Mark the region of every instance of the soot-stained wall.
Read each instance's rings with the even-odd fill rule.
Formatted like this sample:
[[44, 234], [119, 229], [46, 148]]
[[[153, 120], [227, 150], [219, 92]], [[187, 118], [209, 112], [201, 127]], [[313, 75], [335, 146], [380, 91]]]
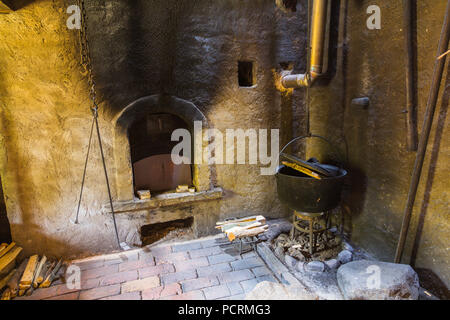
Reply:
[[[385, 261], [393, 261], [416, 152], [407, 152], [406, 143], [406, 115], [405, 72], [406, 54], [404, 48], [402, 1], [340, 1], [339, 18], [339, 33], [337, 46], [336, 73], [332, 78], [310, 90], [311, 122], [312, 132], [330, 138], [340, 149], [342, 154], [347, 154], [347, 165], [350, 176], [350, 193], [345, 197], [343, 209], [346, 214], [347, 228], [355, 242]], [[448, 286], [450, 282], [449, 266], [450, 262], [449, 247], [450, 234], [449, 203], [449, 155], [450, 151], [447, 110], [450, 92], [448, 66], [447, 62], [442, 83], [438, 104], [416, 201], [403, 262], [412, 263], [417, 267], [433, 271]], [[447, 1], [422, 0], [417, 2], [416, 38], [417, 48], [417, 79], [416, 90], [418, 122], [418, 130], [421, 131]], [[366, 11], [370, 5], [378, 5], [381, 10], [381, 29], [369, 30], [365, 24], [369, 16]], [[314, 142], [310, 151], [325, 158], [331, 151], [322, 144]], [[351, 99], [368, 96], [371, 105], [366, 109], [351, 104]]]
[[[278, 9], [273, 0], [193, 0], [143, 1], [112, 0], [108, 1], [86, 1], [88, 18], [88, 33], [100, 108], [99, 118], [108, 168], [112, 183], [113, 198], [117, 200], [117, 171], [114, 155], [115, 118], [132, 102], [146, 96], [165, 95], [193, 103], [205, 116], [210, 126], [218, 129], [281, 128], [282, 143], [303, 129], [292, 119], [303, 114], [302, 92], [295, 93], [293, 98], [286, 100], [274, 86], [274, 73], [282, 63], [295, 62], [299, 69], [304, 65], [305, 50], [306, 16], [301, 3], [296, 13], [287, 14]], [[78, 30], [69, 30], [65, 24], [70, 15], [65, 12], [72, 2], [60, 0], [23, 1], [16, 11], [0, 16], [0, 42], [1, 174], [13, 239], [24, 248], [25, 254], [36, 253], [67, 257], [104, 252], [116, 249], [111, 216], [100, 211], [107, 198], [98, 146], [94, 139], [88, 170], [79, 226], [73, 224], [83, 169], [91, 117], [87, 82], [79, 63]], [[260, 165], [215, 165], [211, 175], [211, 184], [225, 189], [222, 199], [148, 211], [133, 212], [117, 215], [120, 239], [131, 242], [135, 241], [141, 225], [193, 216], [196, 236], [212, 233], [216, 221], [228, 217], [261, 214], [271, 217], [283, 216], [288, 213], [277, 201], [274, 177], [260, 175]], [[256, 86], [241, 89], [238, 84], [238, 60], [254, 61]]]

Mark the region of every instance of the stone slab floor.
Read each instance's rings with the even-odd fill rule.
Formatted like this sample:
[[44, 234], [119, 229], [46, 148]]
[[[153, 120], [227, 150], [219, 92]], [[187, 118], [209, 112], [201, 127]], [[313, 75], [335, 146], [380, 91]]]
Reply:
[[35, 290], [31, 296], [16, 299], [96, 300], [150, 300], [161, 299], [210, 300], [217, 299], [240, 300], [261, 281], [267, 281], [278, 282], [258, 255], [254, 251], [245, 253], [241, 256], [233, 246], [225, 245], [229, 242], [222, 235], [218, 235], [189, 241], [151, 246], [119, 253], [97, 256], [71, 262], [81, 268], [81, 288], [70, 288], [60, 279], [49, 288]]

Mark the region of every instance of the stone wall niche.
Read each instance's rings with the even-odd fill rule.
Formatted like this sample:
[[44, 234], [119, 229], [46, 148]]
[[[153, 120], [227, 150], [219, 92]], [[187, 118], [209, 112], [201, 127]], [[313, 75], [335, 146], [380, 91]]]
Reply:
[[[114, 120], [115, 125], [114, 142], [114, 153], [116, 170], [115, 181], [118, 201], [136, 201], [133, 179], [133, 173], [132, 158], [128, 133], [131, 126], [138, 121], [152, 114], [169, 114], [174, 115], [184, 121], [191, 133], [192, 145], [199, 141], [203, 144], [202, 136], [202, 132], [194, 133], [194, 121], [201, 121], [204, 129], [207, 128], [207, 122], [205, 117], [197, 107], [191, 102], [171, 96], [163, 95], [153, 95], [138, 99], [130, 104], [117, 115]], [[195, 152], [192, 149], [192, 182], [198, 192], [212, 190], [211, 173], [211, 168], [206, 164], [196, 164]]]

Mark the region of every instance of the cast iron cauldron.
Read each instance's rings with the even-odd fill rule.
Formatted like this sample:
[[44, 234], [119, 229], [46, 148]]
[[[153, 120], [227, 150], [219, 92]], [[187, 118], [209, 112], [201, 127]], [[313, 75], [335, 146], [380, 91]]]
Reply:
[[[333, 209], [339, 205], [342, 190], [344, 181], [347, 174], [346, 170], [339, 168], [338, 175], [333, 177], [324, 177], [320, 180], [312, 178], [283, 165], [278, 167], [276, 175], [278, 197], [282, 203], [286, 205], [291, 209], [307, 215], [307, 213], [318, 213], [327, 211]], [[320, 138], [329, 143], [325, 138], [314, 135], [303, 137], [299, 137], [292, 140], [284, 147], [282, 151], [292, 142], [299, 139], [311, 137]]]

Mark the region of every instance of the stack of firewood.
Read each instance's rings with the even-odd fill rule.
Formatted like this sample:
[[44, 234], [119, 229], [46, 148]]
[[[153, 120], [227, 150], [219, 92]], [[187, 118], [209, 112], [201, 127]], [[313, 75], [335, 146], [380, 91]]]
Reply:
[[225, 233], [230, 241], [237, 239], [248, 237], [256, 236], [268, 230], [268, 225], [266, 224], [266, 220], [264, 216], [258, 215], [260, 216], [252, 216], [244, 218], [216, 222], [216, 228], [220, 230]]
[[9, 245], [5, 243], [0, 245], [0, 293], [3, 289], [1, 300], [9, 300], [18, 296], [31, 295], [36, 288], [46, 288], [50, 286], [52, 282], [56, 279], [62, 264], [61, 258], [58, 262], [48, 261], [45, 255], [40, 258], [38, 255], [34, 255], [29, 258], [23, 260], [16, 269], [16, 262], [17, 258], [22, 249], [13, 242]]

